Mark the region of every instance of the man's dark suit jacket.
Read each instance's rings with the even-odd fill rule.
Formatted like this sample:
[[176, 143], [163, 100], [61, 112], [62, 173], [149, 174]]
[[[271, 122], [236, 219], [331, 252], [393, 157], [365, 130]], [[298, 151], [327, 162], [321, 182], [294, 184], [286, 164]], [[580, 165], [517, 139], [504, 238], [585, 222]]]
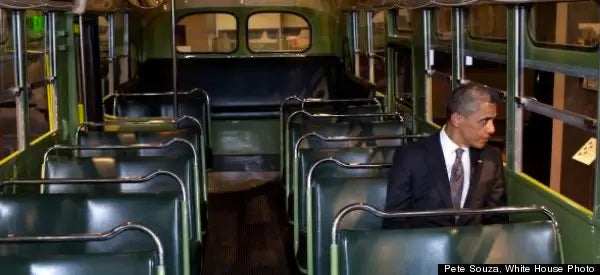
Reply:
[[[386, 205], [386, 212], [416, 211], [453, 208], [450, 191], [450, 185], [440, 141], [440, 133], [438, 132], [418, 142], [406, 144], [398, 148], [395, 153], [388, 183]], [[477, 209], [506, 206], [506, 198], [502, 158], [498, 150], [486, 146], [481, 150], [470, 148], [470, 160], [471, 164], [469, 189], [463, 208]], [[383, 223], [383, 228], [427, 227], [478, 224], [485, 223], [502, 223], [507, 221], [507, 217], [503, 215], [472, 216], [462, 216], [456, 221], [455, 216], [424, 217], [405, 219], [386, 219]]]

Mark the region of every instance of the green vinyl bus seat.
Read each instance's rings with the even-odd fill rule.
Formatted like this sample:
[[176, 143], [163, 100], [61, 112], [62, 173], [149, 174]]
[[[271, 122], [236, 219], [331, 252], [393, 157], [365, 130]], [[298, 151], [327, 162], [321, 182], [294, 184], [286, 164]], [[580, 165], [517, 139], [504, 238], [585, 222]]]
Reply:
[[[285, 141], [288, 153], [285, 156], [285, 176], [286, 197], [289, 198], [293, 193], [293, 170], [295, 158], [295, 148], [300, 148], [302, 144], [298, 143], [306, 134], [313, 135], [315, 134], [324, 137], [363, 137], [386, 136], [401, 136], [406, 135], [402, 120], [392, 120], [388, 121], [377, 121], [360, 123], [348, 122], [332, 124], [310, 121], [310, 123], [293, 125], [289, 130], [289, 139]], [[377, 139], [367, 140], [358, 144], [349, 144], [345, 141], [338, 141], [322, 142], [317, 138], [306, 140], [306, 146], [313, 148], [341, 148], [349, 146], [355, 147], [392, 146], [401, 146], [406, 141], [403, 139], [382, 139], [382, 141]]]
[[140, 252], [116, 253], [94, 253], [76, 254], [42, 255], [20, 256], [0, 256], [0, 268], [3, 274], [18, 275], [53, 275], [76, 274], [95, 275], [118, 274], [145, 275], [158, 275], [155, 268], [156, 262], [154, 258], [154, 252], [150, 251], [138, 251]]
[[[70, 178], [106, 178], [129, 177], [142, 177], [150, 174], [158, 170], [162, 170], [172, 172], [184, 182], [187, 192], [190, 196], [190, 215], [196, 220], [191, 225], [193, 229], [191, 233], [194, 240], [201, 240], [201, 233], [206, 228], [207, 220], [207, 199], [205, 179], [195, 166], [196, 156], [189, 144], [179, 139], [173, 139], [170, 145], [157, 149], [146, 148], [140, 149], [142, 147], [120, 149], [114, 152], [108, 147], [80, 147], [56, 146], [49, 149], [45, 155], [45, 159], [42, 169], [44, 177], [49, 179]], [[136, 156], [128, 153], [135, 150], [160, 151], [168, 151], [163, 156], [155, 152], [146, 156]], [[96, 157], [79, 157], [71, 156], [75, 153], [84, 152], [91, 149]], [[112, 186], [103, 188], [138, 190], [135, 186], [129, 184], [121, 187]], [[58, 186], [54, 188], [74, 190], [83, 188], [79, 186]], [[143, 189], [155, 184], [150, 181], [150, 185], [142, 185]], [[168, 150], [179, 151], [169, 153]], [[63, 155], [64, 151], [71, 155]]]
[[[28, 194], [2, 195], [0, 201], [2, 212], [0, 216], [0, 236], [16, 235], [21, 236], [39, 236], [79, 234], [83, 232], [104, 232], [121, 224], [132, 222], [144, 225], [152, 229], [164, 247], [166, 274], [189, 275], [189, 254], [186, 248], [188, 240], [187, 223], [179, 194], [161, 192], [156, 194], [121, 194], [117, 195], [93, 194]], [[131, 231], [127, 231], [112, 239], [100, 242], [73, 242], [49, 243], [42, 245], [38, 243], [0, 243], [0, 257], [57, 254], [80, 255], [91, 253], [128, 253], [138, 251], [150, 251], [156, 249], [151, 237]]]
[[306, 264], [306, 194], [308, 183], [308, 175], [313, 167], [312, 179], [349, 178], [379, 177], [387, 175], [387, 169], [378, 169], [374, 168], [366, 169], [349, 169], [339, 165], [341, 163], [352, 163], [371, 164], [391, 163], [396, 147], [378, 147], [370, 148], [340, 148], [318, 149], [300, 149], [294, 172], [293, 200], [287, 200], [292, 204], [290, 207], [293, 211], [292, 217], [294, 225], [294, 247], [298, 264], [305, 270]]
[[[476, 225], [453, 227], [414, 228], [383, 230], [379, 229], [360, 230], [353, 228], [334, 231], [330, 234], [336, 233], [337, 240], [331, 244], [332, 275], [369, 274], [397, 275], [412, 274], [437, 274], [439, 264], [563, 264], [558, 225], [552, 220], [547, 221], [530, 221], [505, 224]], [[345, 211], [354, 207], [364, 207], [369, 205], [350, 205], [342, 212], [349, 213], [357, 211]], [[344, 222], [344, 216], [340, 213], [340, 221]], [[365, 214], [375, 217], [370, 210]], [[365, 208], [354, 208], [360, 210]]]
[[[358, 202], [364, 202], [382, 208], [385, 204], [387, 185], [387, 175], [377, 177], [343, 178], [329, 177], [331, 178], [317, 177], [309, 184], [307, 192], [307, 237], [306, 241], [308, 274], [330, 274], [330, 264], [329, 246], [331, 242], [331, 228], [335, 215], [346, 205]], [[360, 213], [353, 213], [357, 215], [349, 216], [342, 228], [373, 229], [381, 228], [381, 221], [374, 217]], [[369, 170], [381, 170], [381, 168], [373, 168]], [[372, 174], [381, 172], [368, 172]]]

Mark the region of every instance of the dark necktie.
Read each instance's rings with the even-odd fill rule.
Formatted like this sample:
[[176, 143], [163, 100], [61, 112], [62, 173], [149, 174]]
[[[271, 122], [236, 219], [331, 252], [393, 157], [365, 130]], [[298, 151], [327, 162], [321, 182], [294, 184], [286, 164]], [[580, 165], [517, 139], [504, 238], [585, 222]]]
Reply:
[[462, 162], [461, 160], [464, 150], [459, 147], [456, 151], [456, 158], [454, 163], [452, 167], [450, 180], [451, 188], [451, 195], [454, 208], [461, 208], [461, 200], [463, 188], [464, 176], [464, 172]]

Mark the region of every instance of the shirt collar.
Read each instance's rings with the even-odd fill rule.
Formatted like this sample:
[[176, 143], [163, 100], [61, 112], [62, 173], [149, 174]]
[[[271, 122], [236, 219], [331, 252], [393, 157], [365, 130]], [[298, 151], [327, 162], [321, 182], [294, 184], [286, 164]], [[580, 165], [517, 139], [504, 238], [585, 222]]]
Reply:
[[[440, 139], [442, 147], [442, 151], [443, 150], [445, 155], [455, 153], [456, 149], [460, 148], [459, 147], [455, 142], [453, 142], [447, 134], [445, 130], [446, 129], [446, 125], [444, 125], [440, 132]], [[464, 149], [464, 152], [468, 152], [468, 148], [462, 147], [461, 148]]]

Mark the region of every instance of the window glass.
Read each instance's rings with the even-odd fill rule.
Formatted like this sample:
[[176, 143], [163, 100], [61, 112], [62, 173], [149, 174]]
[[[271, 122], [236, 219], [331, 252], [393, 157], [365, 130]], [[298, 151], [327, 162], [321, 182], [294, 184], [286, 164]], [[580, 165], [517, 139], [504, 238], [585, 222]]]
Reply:
[[10, 12], [0, 9], [0, 29], [1, 33], [0, 38], [0, 118], [0, 158], [1, 160], [17, 150], [16, 119], [16, 113], [14, 97], [6, 95], [10, 95], [9, 89], [14, 86], [13, 60], [11, 52], [12, 50], [12, 30], [11, 25]]
[[584, 47], [595, 47], [598, 43], [598, 34], [600, 31], [600, 18], [598, 12], [598, 7], [596, 3], [592, 1], [577, 1], [579, 2], [549, 3], [537, 3], [531, 9], [529, 15], [529, 31], [534, 41], [558, 45], [568, 45]]
[[502, 5], [477, 5], [469, 7], [468, 14], [468, 30], [471, 36], [486, 39], [498, 39], [505, 40], [507, 36], [507, 32], [506, 28], [507, 24], [506, 18], [507, 12], [506, 6]]
[[374, 14], [373, 19], [373, 39], [374, 37], [373, 45], [376, 52], [380, 52], [384, 54], [386, 46], [386, 39], [387, 35], [386, 30], [386, 15], [387, 11], [381, 11]]
[[224, 13], [201, 13], [197, 14], [193, 14], [182, 17], [178, 22], [176, 28], [177, 51], [181, 53], [232, 53], [237, 47], [237, 20], [233, 15]]
[[436, 28], [436, 34], [439, 39], [448, 40], [452, 38], [452, 12], [451, 8], [442, 7], [435, 10]]
[[27, 10], [26, 14], [27, 46], [27, 68], [26, 75], [27, 81], [32, 90], [29, 99], [29, 122], [30, 138], [29, 142], [49, 131], [48, 95], [46, 81], [46, 67], [45, 60], [46, 48], [45, 37], [46, 33], [45, 22], [45, 15], [40, 11]]
[[248, 42], [250, 50], [256, 52], [300, 52], [306, 50], [310, 47], [311, 39], [311, 31], [308, 23], [305, 19], [298, 15], [290, 13], [278, 13], [261, 13], [253, 14], [248, 20]]
[[[481, 59], [473, 58], [471, 66], [465, 66], [465, 79], [502, 91], [506, 91], [506, 65], [502, 63], [498, 63]], [[506, 106], [504, 100], [497, 103], [497, 115], [495, 121], [494, 119], [495, 132], [490, 139], [490, 144], [504, 151], [505, 146], [506, 126], [506, 118], [505, 114]]]
[[[554, 187], [562, 194], [591, 210], [592, 204], [594, 165], [587, 165], [573, 159], [574, 154], [595, 134], [568, 125], [558, 120], [554, 120], [548, 117], [524, 110], [523, 121], [523, 172], [545, 184]], [[596, 117], [596, 91], [581, 86], [582, 80], [577, 78], [558, 73], [536, 71], [528, 69], [525, 72], [525, 96], [534, 97], [540, 102], [554, 107], [561, 110], [565, 110], [594, 118]]]
[[400, 8], [399, 8], [397, 12], [396, 21], [397, 27], [396, 25], [398, 32], [399, 30], [400, 34], [407, 33], [409, 34], [412, 33], [412, 18], [411, 13], [408, 9]]
[[412, 54], [412, 50], [403, 48], [404, 49], [398, 50], [396, 58], [397, 60], [396, 74], [397, 72], [396, 80], [396, 95], [395, 93], [396, 101], [402, 102], [406, 105], [412, 105]]
[[444, 124], [446, 120], [446, 109], [447, 101], [451, 94], [452, 88], [450, 79], [452, 62], [451, 55], [445, 52], [439, 51], [434, 51], [434, 62], [432, 69], [436, 71], [432, 76], [432, 104], [431, 108], [432, 112], [432, 122], [440, 126]]

